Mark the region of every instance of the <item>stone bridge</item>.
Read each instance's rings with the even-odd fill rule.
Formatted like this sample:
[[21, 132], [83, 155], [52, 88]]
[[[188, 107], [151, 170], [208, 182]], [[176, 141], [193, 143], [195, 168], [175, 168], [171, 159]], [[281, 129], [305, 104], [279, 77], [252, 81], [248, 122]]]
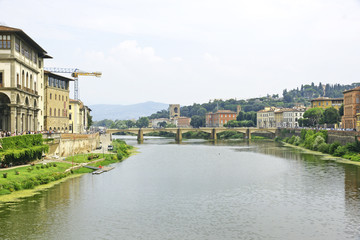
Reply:
[[216, 134], [221, 132], [228, 131], [235, 131], [240, 133], [244, 133], [246, 138], [251, 139], [251, 134], [257, 132], [269, 132], [274, 134], [274, 136], [277, 135], [277, 128], [240, 128], [242, 127], [236, 128], [231, 128], [219, 127], [215, 128], [207, 127], [203, 127], [199, 128], [140, 128], [118, 129], [107, 129], [106, 132], [111, 134], [120, 132], [124, 132], [133, 133], [137, 134], [137, 141], [143, 141], [143, 135], [147, 133], [156, 132], [162, 132], [160, 131], [174, 133], [176, 141], [182, 141], [182, 134], [188, 132], [203, 132], [210, 133], [211, 139], [216, 140], [217, 138]]

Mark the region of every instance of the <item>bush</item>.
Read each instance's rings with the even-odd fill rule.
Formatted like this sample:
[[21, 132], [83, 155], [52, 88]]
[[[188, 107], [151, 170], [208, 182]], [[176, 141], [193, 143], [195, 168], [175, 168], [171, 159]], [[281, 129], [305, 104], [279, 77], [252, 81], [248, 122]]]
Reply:
[[123, 156], [122, 152], [118, 151], [120, 152], [117, 152], [117, 158], [120, 162], [123, 158]]
[[342, 145], [338, 142], [335, 142], [331, 144], [329, 148], [329, 154], [334, 154], [335, 150], [340, 146]]
[[299, 136], [295, 136], [294, 143], [293, 144], [297, 146], [300, 145], [301, 141], [301, 138]]
[[318, 135], [314, 140], [312, 147], [313, 150], [318, 150], [318, 146], [323, 143], [325, 143], [325, 140], [322, 136]]
[[295, 140], [295, 135], [292, 136], [292, 137], [288, 139], [288, 143], [291, 144], [293, 144]]
[[340, 157], [346, 154], [347, 152], [347, 150], [345, 146], [338, 146], [334, 152], [333, 155], [339, 157]]
[[329, 153], [329, 149], [330, 145], [329, 145], [324, 142], [324, 143], [319, 144], [317, 148], [318, 150], [319, 151], [323, 153]]

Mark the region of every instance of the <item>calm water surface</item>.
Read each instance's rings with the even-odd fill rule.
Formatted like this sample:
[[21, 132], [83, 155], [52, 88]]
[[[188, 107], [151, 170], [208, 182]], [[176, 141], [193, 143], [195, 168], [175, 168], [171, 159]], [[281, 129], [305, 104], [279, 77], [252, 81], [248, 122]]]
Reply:
[[273, 142], [219, 142], [215, 144], [199, 140], [185, 141], [181, 144], [175, 144], [173, 140], [152, 138], [139, 145], [132, 139], [127, 139], [128, 143], [136, 145], [141, 153], [131, 157], [122, 163], [115, 164], [115, 169], [102, 175], [94, 175], [88, 174], [76, 179], [71, 179], [40, 194], [15, 203], [0, 205], [0, 239], [197, 239], [360, 239], [360, 167], [353, 165], [349, 165], [323, 160], [318, 156], [303, 153], [298, 150], [284, 147]]

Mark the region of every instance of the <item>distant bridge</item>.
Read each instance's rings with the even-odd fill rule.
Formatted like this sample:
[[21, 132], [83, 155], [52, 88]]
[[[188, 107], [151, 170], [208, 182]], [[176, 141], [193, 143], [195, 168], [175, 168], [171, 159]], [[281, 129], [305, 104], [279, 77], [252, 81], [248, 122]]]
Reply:
[[277, 128], [240, 128], [242, 127], [236, 128], [231, 128], [219, 127], [215, 128], [207, 127], [202, 127], [200, 128], [139, 128], [117, 129], [107, 129], [106, 132], [111, 134], [115, 133], [124, 132], [133, 133], [137, 134], [137, 140], [142, 142], [144, 138], [143, 134], [154, 132], [168, 132], [176, 134], [175, 139], [177, 141], [182, 141], [182, 134], [188, 132], [203, 132], [210, 133], [211, 139], [216, 140], [217, 138], [216, 134], [221, 132], [228, 131], [233, 131], [241, 133], [244, 133], [246, 138], [251, 139], [251, 134], [257, 132], [264, 132], [273, 133], [275, 137], [277, 132]]

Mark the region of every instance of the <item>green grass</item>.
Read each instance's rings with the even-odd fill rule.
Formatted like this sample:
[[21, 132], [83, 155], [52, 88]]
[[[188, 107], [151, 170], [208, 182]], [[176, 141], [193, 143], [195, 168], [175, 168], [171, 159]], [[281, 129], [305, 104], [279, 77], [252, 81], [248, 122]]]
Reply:
[[[102, 153], [98, 153], [99, 157], [98, 158], [94, 158], [90, 160], [88, 160], [88, 156], [93, 155], [93, 156], [96, 154], [81, 154], [73, 156], [67, 157], [65, 160], [69, 162], [80, 163], [87, 163], [87, 162], [103, 158], [103, 154]], [[109, 154], [104, 154], [105, 156]]]
[[[68, 163], [56, 162], [57, 167], [41, 168], [41, 164], [37, 164], [33, 166], [30, 167], [34, 170], [29, 171], [29, 166], [21, 167], [13, 169], [5, 170], [0, 171], [0, 185], [6, 184], [12, 181], [21, 182], [30, 178], [38, 176], [44, 174], [60, 172], [64, 172], [64, 171], [72, 166], [72, 165]], [[3, 173], [7, 173], [7, 178], [3, 178]], [[16, 171], [18, 171], [20, 175], [16, 175]], [[36, 167], [39, 166], [39, 169]]]

